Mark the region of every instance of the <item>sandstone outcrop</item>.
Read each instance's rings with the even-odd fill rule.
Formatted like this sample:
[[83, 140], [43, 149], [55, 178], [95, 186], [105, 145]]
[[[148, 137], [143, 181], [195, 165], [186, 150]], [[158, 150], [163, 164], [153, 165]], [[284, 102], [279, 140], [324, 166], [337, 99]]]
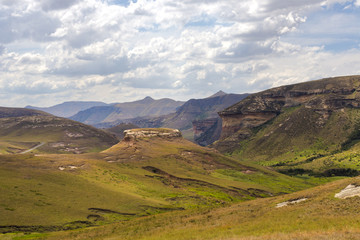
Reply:
[[129, 141], [144, 138], [160, 137], [165, 138], [179, 138], [183, 137], [180, 131], [176, 129], [160, 128], [159, 129], [155, 128], [142, 128], [140, 129], [135, 129], [125, 130], [124, 132], [125, 136], [124, 137], [124, 141]]

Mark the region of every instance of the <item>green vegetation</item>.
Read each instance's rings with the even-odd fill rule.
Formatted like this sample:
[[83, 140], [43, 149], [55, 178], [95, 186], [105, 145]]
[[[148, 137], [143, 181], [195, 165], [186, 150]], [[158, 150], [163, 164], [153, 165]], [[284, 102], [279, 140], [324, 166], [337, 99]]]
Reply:
[[[16, 155], [0, 155], [0, 190], [2, 194], [0, 201], [0, 231], [5, 232], [44, 232], [75, 229], [137, 219], [141, 217], [167, 212], [183, 210], [196, 211], [204, 208], [226, 206], [230, 204], [260, 197], [267, 197], [308, 188], [314, 184], [297, 178], [292, 178], [255, 165], [242, 163], [211, 150], [200, 147], [181, 138], [166, 139], [155, 137], [126, 142], [122, 142], [103, 152], [78, 155], [66, 155], [52, 154], [35, 156], [31, 154]], [[267, 182], [273, 178], [273, 185]], [[247, 175], [251, 180], [245, 180]]]
[[[359, 198], [338, 199], [333, 196], [350, 184], [360, 185], [360, 178], [352, 178], [338, 181], [314, 188], [286, 195], [243, 202], [220, 208], [193, 209], [181, 211], [176, 211], [139, 218], [99, 227], [63, 232], [51, 233], [43, 239], [148, 239], [164, 240], [169, 239], [295, 239], [357, 239], [360, 235], [359, 227], [360, 218], [358, 211], [360, 204]], [[303, 202], [282, 207], [276, 208], [278, 203], [301, 198], [307, 198]]]
[[115, 136], [98, 129], [70, 120], [52, 116], [50, 115], [40, 116], [25, 116], [4, 118], [0, 118], [0, 153], [5, 154], [19, 153], [32, 148], [42, 143], [45, 143], [38, 148], [34, 149], [32, 153], [72, 153], [99, 152], [117, 143], [118, 141]]
[[[360, 96], [354, 86], [359, 87], [359, 79], [351, 77], [318, 81], [279, 88], [255, 95], [223, 112], [229, 137], [223, 141], [236, 149], [228, 156], [224, 156], [214, 149], [204, 148], [187, 141], [175, 134], [136, 134], [102, 152], [112, 141], [107, 133], [49, 116], [35, 116], [7, 119], [0, 119], [0, 153], [15, 153], [47, 143], [33, 151], [37, 154], [0, 154], [0, 231], [4, 239], [335, 239], [360, 239], [358, 210], [360, 206], [359, 196], [342, 199], [335, 198], [335, 194], [351, 184], [350, 188], [358, 192], [360, 168], [360, 112], [357, 101]], [[51, 144], [64, 144], [65, 148], [76, 149], [86, 146], [85, 154], [58, 154], [61, 150], [51, 148]], [[161, 133], [171, 132], [171, 129], [162, 128], [155, 130]], [[148, 130], [155, 129], [137, 129], [133, 132]], [[46, 152], [55, 154], [38, 154]]]
[[253, 130], [254, 135], [250, 138], [241, 142], [238, 149], [233, 152], [232, 156], [243, 160], [257, 163], [261, 165], [271, 167], [283, 173], [290, 175], [306, 175], [327, 177], [336, 176], [356, 176], [360, 165], [358, 151], [360, 147], [358, 144], [359, 140], [359, 131], [360, 111], [357, 109], [344, 109], [340, 111], [335, 111], [329, 116], [327, 121], [318, 126], [316, 124], [321, 116], [317, 113], [302, 106], [287, 109], [273, 120]]

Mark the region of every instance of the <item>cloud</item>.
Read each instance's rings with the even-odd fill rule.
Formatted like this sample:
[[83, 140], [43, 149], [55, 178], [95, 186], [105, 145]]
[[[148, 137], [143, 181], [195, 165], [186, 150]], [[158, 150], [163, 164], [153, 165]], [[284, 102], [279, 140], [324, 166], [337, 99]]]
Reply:
[[21, 40], [33, 40], [39, 42], [48, 41], [52, 40], [50, 36], [59, 26], [62, 23], [55, 17], [38, 9], [36, 3], [32, 3], [27, 1], [21, 1], [17, 4], [11, 5], [10, 4], [6, 5], [8, 2], [5, 1], [4, 5], [0, 5], [0, 15], [2, 16], [0, 19], [0, 42], [5, 44]]
[[[17, 104], [28, 101], [38, 101], [52, 95], [54, 101], [64, 96], [73, 96], [77, 99], [90, 99], [96, 95], [96, 100], [115, 99], [111, 102], [130, 100], [124, 97], [141, 98], [144, 94], [162, 97], [176, 96], [185, 100], [189, 97], [203, 97], [221, 89], [230, 92], [252, 92], [280, 84], [296, 82], [330, 75], [347, 74], [354, 74], [360, 66], [356, 58], [359, 57], [359, 28], [356, 24], [359, 20], [359, 1], [331, 0], [292, 0], [288, 1], [274, 0], [229, 0], [225, 1], [213, 0], [159, 0], [155, 1], [141, 0], [134, 1], [120, 0], [27, 0], [19, 1], [0, 0], [0, 65], [1, 93], [9, 96], [8, 104]], [[342, 63], [347, 58], [352, 59], [353, 69]], [[16, 94], [29, 96], [20, 101]], [[326, 57], [335, 59], [326, 62]]]
[[41, 0], [41, 6], [43, 10], [48, 11], [55, 10], [59, 10], [68, 8], [73, 5], [80, 1], [78, 0], [60, 0], [62, 1], [56, 0]]

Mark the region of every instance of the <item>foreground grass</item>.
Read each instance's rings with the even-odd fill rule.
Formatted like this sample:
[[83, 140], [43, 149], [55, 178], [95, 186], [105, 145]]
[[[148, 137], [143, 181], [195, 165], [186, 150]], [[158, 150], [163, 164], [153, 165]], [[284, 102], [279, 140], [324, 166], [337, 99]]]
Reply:
[[[235, 204], [231, 206], [212, 209], [190, 210], [167, 213], [150, 216], [104, 226], [64, 232], [52, 233], [46, 236], [34, 235], [34, 239], [140, 239], [146, 240], [177, 239], [246, 239], [299, 239], [359, 239], [360, 233], [359, 225], [360, 221], [360, 202], [358, 197], [341, 200], [334, 198], [334, 194], [345, 188], [349, 184], [360, 184], [360, 178], [344, 179], [314, 188], [286, 195], [263, 199], [259, 199]], [[309, 200], [293, 205], [276, 208], [276, 204], [285, 201], [305, 197]], [[32, 238], [31, 235], [23, 237]]]

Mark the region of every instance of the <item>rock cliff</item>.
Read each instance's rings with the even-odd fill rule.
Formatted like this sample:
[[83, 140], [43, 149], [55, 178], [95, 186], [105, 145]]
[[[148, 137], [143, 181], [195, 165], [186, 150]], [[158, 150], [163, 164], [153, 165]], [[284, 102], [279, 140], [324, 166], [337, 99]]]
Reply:
[[[224, 151], [232, 151], [236, 149], [239, 143], [243, 140], [247, 140], [254, 136], [258, 130], [267, 124], [271, 124], [278, 116], [292, 108], [297, 108], [298, 117], [303, 118], [304, 121], [298, 122], [299, 126], [303, 126], [305, 120], [309, 123], [313, 121], [312, 125], [307, 127], [315, 127], [315, 130], [325, 126], [334, 112], [341, 111], [351, 108], [360, 108], [360, 76], [342, 77], [330, 78], [274, 88], [251, 95], [238, 103], [218, 113], [222, 119], [222, 129], [221, 140], [215, 144], [218, 149]], [[297, 131], [296, 129], [294, 114], [292, 123], [288, 122], [287, 130], [292, 129]], [[284, 125], [286, 118], [284, 121], [280, 122], [278, 128]]]
[[195, 142], [202, 146], [206, 146], [214, 142], [219, 139], [221, 132], [221, 118], [217, 117], [219, 118], [211, 118], [200, 120], [196, 120], [191, 123], [193, 124], [194, 140]]
[[176, 129], [158, 128], [143, 128], [139, 129], [133, 129], [125, 130], [124, 132], [125, 136], [124, 137], [124, 141], [129, 141], [144, 138], [160, 137], [165, 138], [181, 138], [182, 136], [180, 131]]

